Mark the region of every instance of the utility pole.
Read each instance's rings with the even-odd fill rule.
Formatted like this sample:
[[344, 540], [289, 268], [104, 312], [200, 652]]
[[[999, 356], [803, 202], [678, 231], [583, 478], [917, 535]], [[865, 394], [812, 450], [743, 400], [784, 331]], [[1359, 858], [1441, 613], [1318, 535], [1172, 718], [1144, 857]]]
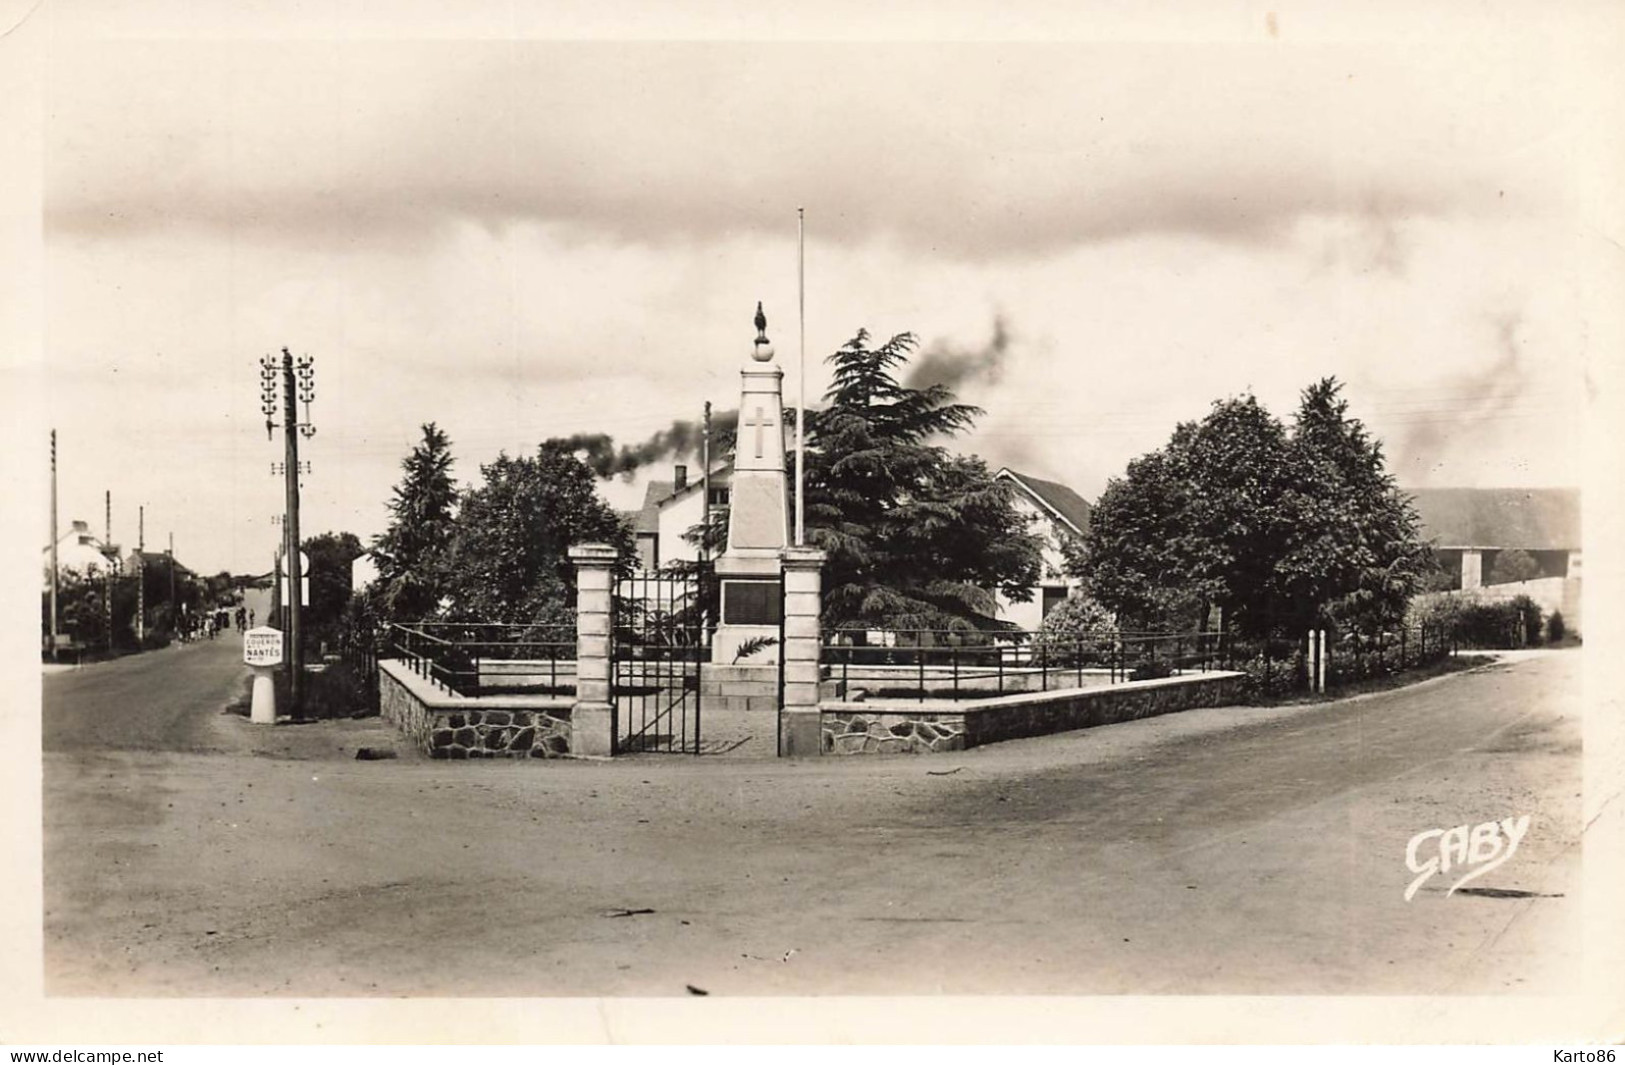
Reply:
[[180, 636], [179, 619], [179, 606], [176, 600], [175, 577], [175, 556], [172, 530], [168, 536], [168, 564], [169, 586], [169, 602], [171, 614], [172, 630], [176, 635]]
[[51, 491], [51, 530], [50, 553], [51, 576], [50, 593], [50, 638], [49, 647], [53, 660], [56, 656], [59, 636], [58, 619], [58, 582], [59, 578], [58, 555], [57, 468], [57, 449], [56, 430], [52, 429], [50, 435]]
[[283, 554], [286, 546], [284, 540], [279, 542], [273, 556], [273, 597], [266, 621], [267, 626], [275, 627], [287, 624], [281, 619], [283, 596]]
[[112, 546], [111, 523], [111, 494], [109, 488], [105, 493], [104, 506], [105, 528], [105, 537], [102, 552], [108, 563], [105, 586], [105, 613], [107, 650], [111, 658], [114, 646], [113, 631], [113, 620], [114, 558], [110, 553]]
[[805, 237], [804, 209], [798, 207], [798, 316], [800, 340], [795, 461], [796, 468], [794, 520], [794, 542], [797, 547], [805, 544], [804, 511], [805, 461], [805, 279], [804, 259]]
[[[273, 355], [261, 359], [262, 410], [266, 417], [268, 439], [273, 437], [278, 399], [278, 380], [280, 376], [285, 456], [282, 471], [285, 478], [285, 511], [284, 526], [288, 597], [287, 656], [290, 674], [290, 702], [293, 714], [301, 709], [303, 655], [301, 636], [302, 582], [299, 531], [299, 477], [301, 470], [298, 454], [298, 438], [312, 436], [316, 430], [309, 418], [309, 406], [314, 398], [314, 362], [308, 355], [296, 360], [285, 346], [279, 363]], [[304, 405], [305, 419], [300, 422], [296, 400]]]
[[699, 557], [702, 563], [709, 559], [709, 542], [711, 519], [710, 486], [709, 468], [710, 462], [711, 413], [711, 401], [705, 401], [703, 410], [702, 449], [702, 507], [701, 540], [699, 546]]
[[138, 546], [136, 554], [137, 578], [137, 605], [136, 618], [138, 647], [145, 651], [145, 590], [144, 571], [145, 567], [144, 550], [144, 504], [138, 508]]

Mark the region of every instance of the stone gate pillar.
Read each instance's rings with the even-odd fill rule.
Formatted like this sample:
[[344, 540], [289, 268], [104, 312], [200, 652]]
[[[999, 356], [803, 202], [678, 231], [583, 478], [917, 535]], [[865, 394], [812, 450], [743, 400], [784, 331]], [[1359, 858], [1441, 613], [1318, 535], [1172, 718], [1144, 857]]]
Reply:
[[577, 590], [577, 631], [576, 696], [571, 725], [571, 752], [577, 755], [607, 757], [612, 754], [614, 732], [613, 713], [610, 701], [610, 662], [609, 647], [611, 618], [612, 570], [618, 555], [613, 547], [603, 544], [584, 544], [571, 547], [568, 554], [575, 567]]
[[788, 547], [783, 550], [784, 609], [784, 676], [780, 734], [780, 757], [819, 756], [822, 752], [822, 733], [819, 709], [821, 566], [825, 558], [824, 551], [807, 547]]

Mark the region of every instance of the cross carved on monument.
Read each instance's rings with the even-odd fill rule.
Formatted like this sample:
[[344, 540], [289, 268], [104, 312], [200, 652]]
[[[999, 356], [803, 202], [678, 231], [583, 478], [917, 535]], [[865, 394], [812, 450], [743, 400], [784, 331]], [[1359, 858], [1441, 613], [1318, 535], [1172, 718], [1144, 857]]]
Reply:
[[764, 418], [764, 409], [759, 405], [754, 412], [753, 419], [747, 420], [744, 424], [755, 429], [755, 458], [759, 459], [763, 458], [763, 430], [773, 425], [772, 421]]

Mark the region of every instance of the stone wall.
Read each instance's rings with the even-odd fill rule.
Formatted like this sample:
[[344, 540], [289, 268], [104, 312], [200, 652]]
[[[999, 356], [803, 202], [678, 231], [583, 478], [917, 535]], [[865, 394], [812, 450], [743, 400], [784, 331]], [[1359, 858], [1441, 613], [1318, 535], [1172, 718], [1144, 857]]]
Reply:
[[821, 714], [824, 752], [835, 754], [928, 753], [959, 750], [1004, 740], [1093, 727], [1200, 707], [1226, 705], [1239, 699], [1243, 673], [1212, 672], [1087, 689], [1024, 694], [962, 702], [955, 706], [883, 707], [849, 703], [823, 703]]
[[963, 750], [965, 746], [965, 715], [961, 713], [936, 713], [902, 710], [893, 712], [831, 711], [826, 709], [822, 714], [823, 748], [825, 753], [842, 754], [903, 754]]
[[[1474, 589], [1437, 593], [1437, 596], [1451, 596], [1463, 600], [1489, 603], [1506, 601], [1522, 595], [1530, 598], [1540, 606], [1544, 615], [1548, 618], [1553, 611], [1562, 611], [1567, 630], [1577, 633], [1583, 631], [1583, 619], [1581, 611], [1581, 580], [1576, 577], [1563, 578], [1552, 577], [1482, 586]], [[1416, 597], [1424, 600], [1436, 596]]]
[[571, 755], [572, 702], [567, 699], [510, 695], [482, 698], [468, 698], [444, 692], [394, 660], [379, 661], [380, 713], [430, 757], [448, 759], [521, 758], [557, 758]]

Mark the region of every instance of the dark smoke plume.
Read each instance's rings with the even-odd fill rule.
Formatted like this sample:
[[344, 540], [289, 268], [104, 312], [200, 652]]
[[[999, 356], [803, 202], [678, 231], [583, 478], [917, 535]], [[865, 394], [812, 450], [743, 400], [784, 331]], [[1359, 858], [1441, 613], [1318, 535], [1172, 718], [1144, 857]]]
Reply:
[[1521, 359], [1518, 333], [1522, 324], [1521, 314], [1514, 312], [1497, 316], [1493, 322], [1500, 356], [1477, 372], [1458, 376], [1449, 382], [1448, 410], [1420, 412], [1406, 428], [1398, 449], [1398, 457], [1411, 468], [1432, 467], [1441, 461], [1447, 451], [1461, 446], [1464, 437], [1485, 431], [1498, 431], [1494, 423], [1510, 412], [1527, 393], [1530, 384], [1528, 371]]
[[[678, 420], [639, 444], [617, 446], [609, 434], [587, 433], [547, 439], [542, 446], [556, 446], [578, 455], [599, 478], [608, 479], [617, 476], [630, 477], [642, 466], [670, 457], [699, 456], [703, 441], [703, 424], [697, 421]], [[719, 445], [731, 437], [737, 424], [737, 411], [713, 412], [712, 421], [712, 460], [722, 453]]]
[[987, 344], [979, 349], [961, 349], [942, 341], [933, 344], [911, 368], [904, 382], [907, 388], [922, 389], [940, 384], [954, 390], [967, 381], [983, 381], [994, 385], [1000, 381], [1011, 346], [1011, 337], [1005, 317], [1001, 314], [994, 318], [992, 334]]

